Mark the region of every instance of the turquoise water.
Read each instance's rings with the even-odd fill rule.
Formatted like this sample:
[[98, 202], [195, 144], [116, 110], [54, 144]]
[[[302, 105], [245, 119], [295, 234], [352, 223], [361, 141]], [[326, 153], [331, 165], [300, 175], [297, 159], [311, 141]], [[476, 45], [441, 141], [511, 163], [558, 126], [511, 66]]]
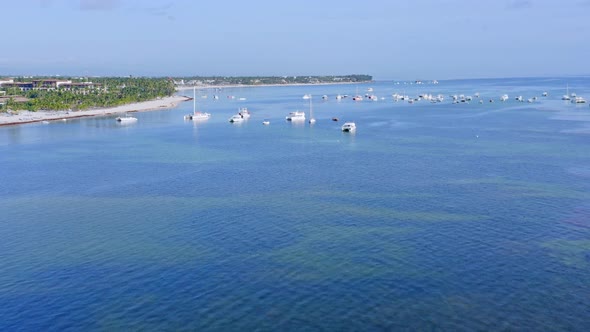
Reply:
[[[190, 102], [171, 110], [137, 113], [138, 123], [122, 127], [112, 118], [91, 118], [45, 124], [0, 127], [0, 330], [264, 330], [569, 330], [586, 331], [590, 322], [590, 107], [560, 101], [567, 82], [570, 91], [590, 99], [590, 78], [546, 78], [442, 81], [438, 84], [412, 85], [387, 82], [353, 85], [242, 88], [205, 91], [209, 98], [198, 98], [198, 109], [213, 113], [210, 120], [195, 124], [182, 118], [193, 109]], [[441, 104], [392, 102], [393, 92], [442, 94], [447, 98]], [[314, 94], [315, 125], [285, 122], [287, 112], [308, 109], [304, 94]], [[386, 100], [353, 102], [350, 98], [337, 102], [334, 95], [364, 93], [368, 87]], [[485, 103], [451, 104], [450, 94], [474, 95], [478, 91]], [[235, 126], [226, 121], [241, 107], [248, 107], [253, 116], [246, 122]], [[347, 119], [357, 122], [357, 134], [341, 133], [340, 127]], [[515, 96], [540, 97], [535, 103], [516, 103]], [[511, 99], [503, 104], [496, 100], [506, 92]], [[261, 124], [263, 118], [272, 121], [268, 127]]]

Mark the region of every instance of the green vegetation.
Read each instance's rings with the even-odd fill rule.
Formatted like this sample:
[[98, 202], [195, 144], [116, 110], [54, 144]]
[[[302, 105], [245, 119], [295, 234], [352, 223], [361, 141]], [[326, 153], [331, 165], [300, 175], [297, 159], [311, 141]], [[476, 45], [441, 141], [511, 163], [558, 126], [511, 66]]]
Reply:
[[[57, 87], [35, 89], [23, 91], [16, 87], [2, 87], [0, 90], [6, 91], [7, 96], [3, 110], [11, 109], [15, 110], [24, 109], [32, 111], [43, 110], [78, 110], [96, 107], [111, 107], [134, 102], [139, 102], [172, 95], [175, 91], [174, 82], [168, 78], [132, 78], [109, 77], [93, 79], [91, 84], [83, 85], [84, 81], [70, 78], [60, 78], [60, 80], [67, 80], [73, 83], [61, 85]], [[26, 97], [28, 101], [20, 102], [13, 97]], [[15, 78], [14, 82], [23, 82], [23, 78]]]

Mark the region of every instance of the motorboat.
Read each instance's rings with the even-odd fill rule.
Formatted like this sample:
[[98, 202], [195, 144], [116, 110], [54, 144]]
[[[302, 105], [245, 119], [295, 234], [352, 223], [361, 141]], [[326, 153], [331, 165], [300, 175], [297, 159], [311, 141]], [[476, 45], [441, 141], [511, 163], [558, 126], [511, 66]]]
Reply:
[[134, 117], [126, 115], [127, 116], [120, 117], [118, 117], [117, 116], [116, 121], [122, 123], [127, 123], [136, 122], [138, 119]]
[[575, 97], [572, 101], [572, 102], [577, 104], [586, 103], [585, 99], [583, 98], [584, 97], [579, 96]]
[[356, 126], [354, 122], [346, 122], [341, 128], [343, 132], [354, 132], [356, 130]]
[[301, 98], [306, 100], [311, 98], [311, 95], [310, 94], [306, 94]]
[[270, 123], [270, 121], [269, 120], [265, 120], [261, 123], [264, 125], [269, 125]]
[[244, 119], [240, 114], [236, 114], [232, 116], [229, 120], [230, 124], [231, 123], [243, 122], [244, 120]]
[[295, 112], [291, 112], [286, 116], [286, 120], [289, 121], [294, 121], [305, 120], [305, 113], [302, 111], [293, 111]]
[[250, 118], [251, 114], [246, 107], [242, 107], [241, 109], [240, 107], [238, 114], [242, 116], [242, 118], [246, 119]]

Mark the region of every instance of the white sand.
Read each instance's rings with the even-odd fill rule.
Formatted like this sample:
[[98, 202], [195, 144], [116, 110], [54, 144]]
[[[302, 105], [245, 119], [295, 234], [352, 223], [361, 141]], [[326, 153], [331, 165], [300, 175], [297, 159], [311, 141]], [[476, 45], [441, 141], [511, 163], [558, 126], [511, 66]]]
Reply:
[[103, 116], [133, 112], [147, 111], [154, 110], [172, 108], [176, 106], [180, 102], [190, 99], [183, 96], [172, 96], [154, 100], [129, 104], [108, 108], [92, 109], [80, 111], [39, 111], [35, 112], [23, 111], [19, 111], [15, 114], [0, 113], [0, 126], [26, 123], [44, 121], [60, 120], [70, 118], [94, 116]]

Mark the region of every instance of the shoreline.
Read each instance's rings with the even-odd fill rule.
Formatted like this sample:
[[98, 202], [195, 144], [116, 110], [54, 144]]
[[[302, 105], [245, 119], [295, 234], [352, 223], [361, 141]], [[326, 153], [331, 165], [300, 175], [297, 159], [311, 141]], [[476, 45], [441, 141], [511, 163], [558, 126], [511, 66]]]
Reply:
[[167, 109], [174, 108], [181, 102], [192, 100], [192, 98], [178, 95], [174, 96], [122, 105], [114, 107], [106, 108], [89, 109], [80, 111], [41, 111], [33, 112], [19, 110], [17, 114], [0, 113], [0, 126], [16, 125], [46, 121], [60, 121], [77, 118], [88, 117], [101, 117], [119, 114]]
[[188, 86], [176, 87], [176, 91], [192, 90], [194, 86], [194, 88], [199, 89], [208, 89], [217, 88], [221, 89], [226, 88], [238, 88], [273, 87], [277, 87], [306, 86], [310, 86], [333, 85], [339, 85], [362, 84], [372, 83], [375, 81], [367, 81], [365, 82], [336, 82], [314, 83], [299, 83], [277, 84], [269, 84], [247, 85], [243, 84], [223, 85], [208, 85]]

